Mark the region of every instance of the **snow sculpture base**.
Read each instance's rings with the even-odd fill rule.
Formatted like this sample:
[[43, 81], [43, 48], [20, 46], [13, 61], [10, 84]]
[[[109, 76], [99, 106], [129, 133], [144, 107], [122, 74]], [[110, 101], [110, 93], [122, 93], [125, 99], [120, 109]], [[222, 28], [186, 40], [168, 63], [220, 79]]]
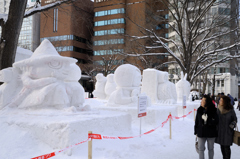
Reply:
[[[188, 112], [193, 111], [199, 107], [200, 106], [200, 102], [199, 101], [195, 101], [193, 102], [187, 102], [187, 108], [185, 109], [183, 109], [182, 103], [170, 104], [154, 104], [150, 106], [147, 107], [147, 116], [143, 117], [142, 116], [142, 120], [143, 124], [155, 126], [157, 126], [161, 125], [162, 122], [166, 120], [170, 112], [173, 116], [177, 116], [180, 117], [187, 114]], [[89, 99], [85, 101], [87, 102], [85, 103], [98, 103], [96, 107], [92, 106], [94, 108], [101, 110], [116, 111], [121, 112], [125, 112], [130, 114], [132, 118], [132, 120], [137, 122], [139, 121], [138, 114], [138, 108], [136, 107], [130, 107], [122, 105], [123, 106], [117, 107], [110, 107], [103, 103], [101, 104], [99, 104], [103, 101], [96, 99]], [[193, 112], [190, 116], [190, 118], [194, 119], [193, 115], [195, 114]]]
[[[0, 125], [5, 125], [5, 131], [11, 130], [12, 127], [15, 127], [15, 129], [25, 133], [30, 134], [29, 138], [34, 138], [40, 143], [44, 143], [48, 145], [53, 151], [61, 150], [69, 146], [85, 140], [88, 138], [88, 131], [99, 134], [117, 136], [122, 134], [120, 133], [128, 134], [131, 129], [131, 117], [128, 113], [102, 110], [96, 110], [81, 112], [72, 112], [71, 108], [63, 110], [40, 110], [34, 111], [8, 110], [0, 111]], [[80, 149], [87, 147], [86, 143], [79, 145], [75, 148], [68, 150], [64, 153], [68, 155], [74, 154], [74, 152]], [[36, 150], [36, 154], [30, 154], [29, 158], [38, 156], [44, 154], [39, 154]], [[2, 130], [0, 131], [0, 139], [4, 138]], [[112, 132], [119, 132], [119, 134], [112, 134]], [[24, 143], [18, 147], [24, 147]]]

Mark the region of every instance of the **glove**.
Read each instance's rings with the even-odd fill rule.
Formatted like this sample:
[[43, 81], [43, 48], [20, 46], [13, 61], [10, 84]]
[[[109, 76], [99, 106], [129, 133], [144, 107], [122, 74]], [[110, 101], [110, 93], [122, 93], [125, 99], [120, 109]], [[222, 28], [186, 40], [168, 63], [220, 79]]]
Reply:
[[236, 125], [236, 122], [234, 121], [230, 123], [229, 127], [232, 129], [234, 129]]
[[208, 116], [206, 115], [208, 114], [203, 114], [202, 117], [203, 121], [204, 119], [204, 123], [206, 126]]

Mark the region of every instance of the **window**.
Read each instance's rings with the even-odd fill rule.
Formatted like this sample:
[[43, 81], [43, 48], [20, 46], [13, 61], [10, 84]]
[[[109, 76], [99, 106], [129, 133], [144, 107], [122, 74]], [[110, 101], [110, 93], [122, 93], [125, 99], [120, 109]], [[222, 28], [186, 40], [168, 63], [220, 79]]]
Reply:
[[53, 24], [53, 32], [57, 32], [58, 28], [58, 8], [56, 8], [52, 11], [54, 11]]
[[97, 17], [101, 16], [112, 15], [116, 14], [125, 13], [125, 9], [123, 8], [117, 8], [119, 9], [115, 9], [102, 11], [95, 12], [95, 16]]
[[110, 44], [110, 45], [113, 44], [124, 44], [124, 39], [111, 39], [107, 40], [104, 40], [94, 41], [94, 45], [96, 46]]
[[97, 21], [95, 22], [95, 26], [100, 26], [109, 25], [116, 24], [125, 23], [125, 19], [123, 18], [119, 18], [121, 19], [114, 19], [101, 21]]
[[124, 50], [122, 49], [114, 49], [112, 50], [100, 50], [94, 51], [94, 55], [96, 56], [103, 55], [107, 55], [116, 54], [124, 52]]
[[217, 80], [217, 87], [220, 87], [220, 82], [221, 81]]
[[224, 87], [224, 80], [221, 80], [221, 87]]

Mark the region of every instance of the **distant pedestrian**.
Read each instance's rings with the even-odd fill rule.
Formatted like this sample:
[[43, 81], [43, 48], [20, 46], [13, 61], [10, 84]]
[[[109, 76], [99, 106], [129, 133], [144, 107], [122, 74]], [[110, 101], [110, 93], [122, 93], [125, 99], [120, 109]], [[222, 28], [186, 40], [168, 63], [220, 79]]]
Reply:
[[221, 96], [219, 103], [219, 106], [217, 112], [219, 117], [218, 132], [218, 136], [215, 141], [216, 143], [220, 144], [221, 150], [223, 157], [223, 159], [230, 159], [231, 157], [231, 151], [230, 146], [232, 145], [233, 141], [234, 129], [237, 123], [237, 118], [235, 112], [231, 103], [231, 99], [227, 96]]
[[240, 100], [238, 103], [237, 109], [240, 111]]
[[210, 97], [206, 95], [204, 95], [201, 102], [201, 106], [197, 109], [197, 113], [195, 123], [194, 130], [194, 134], [197, 135], [198, 139], [199, 157], [199, 159], [204, 159], [204, 156], [205, 144], [207, 140], [208, 153], [209, 159], [213, 159], [214, 153], [214, 144], [215, 138], [217, 135], [217, 129], [218, 119], [217, 110]]
[[231, 105], [234, 106], [235, 105], [234, 98], [229, 94], [226, 95], [231, 99]]

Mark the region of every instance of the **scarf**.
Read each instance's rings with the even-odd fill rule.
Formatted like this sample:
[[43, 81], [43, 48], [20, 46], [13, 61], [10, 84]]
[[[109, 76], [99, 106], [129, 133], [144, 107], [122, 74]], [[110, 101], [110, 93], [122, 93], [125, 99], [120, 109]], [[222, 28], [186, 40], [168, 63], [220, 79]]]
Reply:
[[219, 105], [218, 108], [219, 109], [221, 114], [225, 114], [229, 112], [230, 110], [223, 109], [225, 108], [223, 106]]

